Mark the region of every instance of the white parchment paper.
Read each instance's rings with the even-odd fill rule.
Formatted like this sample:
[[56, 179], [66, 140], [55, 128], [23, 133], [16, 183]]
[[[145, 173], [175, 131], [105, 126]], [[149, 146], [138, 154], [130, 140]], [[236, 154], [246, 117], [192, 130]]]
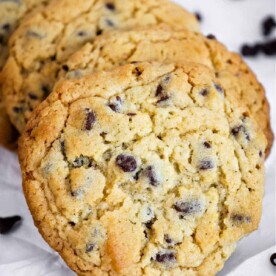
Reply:
[[[45, 243], [34, 226], [22, 193], [20, 172], [16, 154], [10, 152], [0, 147], [0, 217], [12, 215], [21, 215], [23, 219], [22, 225], [17, 229], [8, 235], [0, 235], [0, 276], [69, 276], [74, 275], [55, 252]], [[257, 40], [263, 40], [260, 30], [260, 22], [266, 16], [275, 14], [275, 0], [174, 0], [193, 12], [198, 11], [203, 15], [202, 32], [206, 34], [212, 33], [232, 50], [238, 51], [241, 44], [245, 42], [253, 43]], [[219, 274], [221, 276], [269, 276], [276, 275], [276, 268], [271, 265], [269, 259], [271, 254], [276, 252], [275, 243], [275, 162], [275, 147], [266, 163], [266, 190], [263, 207], [263, 214], [260, 229], [240, 242], [236, 251]], [[276, 132], [275, 62], [275, 58], [261, 56], [247, 61], [267, 90], [267, 95], [271, 104], [272, 126]]]

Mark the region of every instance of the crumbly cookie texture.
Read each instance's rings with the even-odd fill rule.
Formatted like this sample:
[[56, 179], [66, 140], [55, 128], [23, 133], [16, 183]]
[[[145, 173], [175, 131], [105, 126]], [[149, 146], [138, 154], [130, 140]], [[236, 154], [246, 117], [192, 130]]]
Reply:
[[247, 109], [225, 97], [226, 89], [210, 69], [202, 65], [190, 63], [180, 65], [152, 63], [138, 63], [123, 66], [108, 72], [95, 73], [76, 80], [66, 80], [58, 84], [53, 92], [34, 112], [20, 140], [19, 154], [23, 177], [24, 192], [35, 222], [44, 238], [64, 259], [70, 267], [80, 275], [215, 275], [233, 251], [238, 240], [256, 229], [260, 221], [263, 192], [265, 137], [248, 115]]
[[194, 16], [172, 2], [165, 0], [134, 0], [130, 1], [116, 0], [52, 0], [48, 6], [23, 22], [12, 36], [10, 42], [10, 57], [5, 66], [4, 71], [5, 78], [4, 87], [5, 100], [7, 104], [8, 113], [12, 121], [19, 131], [23, 131], [25, 124], [33, 110], [50, 92], [56, 80], [57, 70], [60, 64], [64, 62], [69, 55], [89, 41], [93, 41], [96, 36], [108, 31], [116, 29], [128, 29], [138, 26], [160, 25], [167, 24], [175, 29], [187, 28], [194, 31], [198, 31], [198, 22]]
[[256, 78], [254, 74], [243, 61], [240, 56], [227, 50], [224, 46], [214, 39], [209, 39], [198, 33], [194, 33], [189, 31], [174, 31], [157, 28], [151, 28], [143, 29], [139, 28], [131, 31], [109, 33], [95, 40], [94, 44], [89, 43], [74, 54], [62, 65], [60, 77], [74, 78], [82, 76], [96, 70], [107, 70], [124, 63], [128, 63], [138, 61], [181, 62], [186, 61], [201, 63], [213, 69], [216, 73], [221, 82], [228, 92], [227, 97], [233, 96], [245, 103], [267, 137], [268, 145], [265, 155], [268, 155], [273, 145], [274, 137], [270, 123], [270, 108], [263, 88]]
[[[10, 36], [17, 26], [21, 18], [28, 12], [29, 12], [36, 7], [47, 2], [49, 2], [45, 0], [0, 0], [0, 72], [8, 56], [8, 49], [7, 44]], [[0, 145], [8, 147], [15, 141], [17, 136], [16, 132], [9, 119], [5, 106], [1, 89], [0, 86]], [[1, 79], [0, 84], [1, 86]]]

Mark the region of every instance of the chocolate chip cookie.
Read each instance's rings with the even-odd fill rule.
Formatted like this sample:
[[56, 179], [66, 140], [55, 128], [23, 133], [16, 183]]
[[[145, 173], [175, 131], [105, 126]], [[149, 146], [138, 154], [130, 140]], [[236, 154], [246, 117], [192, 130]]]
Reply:
[[62, 67], [60, 71], [60, 77], [75, 78], [96, 70], [108, 70], [117, 65], [124, 63], [139, 61], [180, 62], [187, 61], [201, 63], [211, 68], [217, 75], [224, 87], [227, 87], [228, 92], [227, 97], [236, 97], [245, 103], [263, 131], [264, 131], [268, 141], [268, 146], [266, 152], [267, 156], [272, 148], [274, 137], [270, 123], [270, 108], [263, 88], [256, 78], [254, 74], [237, 54], [229, 52], [222, 44], [213, 39], [209, 39], [198, 33], [194, 33], [189, 31], [174, 31], [157, 28], [151, 28], [143, 29], [139, 28], [134, 30], [122, 32], [119, 31], [104, 35], [95, 40], [94, 44], [88, 43], [82, 48], [70, 57]]
[[233, 251], [238, 240], [256, 229], [260, 221], [263, 192], [264, 172], [264, 153], [266, 146], [266, 139], [245, 108], [233, 100], [229, 101], [225, 96], [228, 92], [214, 72], [206, 66], [190, 63], [180, 65], [152, 63], [135, 63], [116, 68], [108, 72], [98, 72], [78, 79], [61, 81], [48, 98], [35, 110], [20, 140], [19, 152], [25, 195], [36, 224], [45, 239], [64, 259], [71, 268], [80, 275], [215, 275]]
[[21, 133], [24, 128], [25, 124], [33, 110], [50, 92], [56, 79], [57, 70], [60, 64], [64, 62], [69, 55], [89, 41], [93, 41], [95, 37], [105, 32], [116, 29], [129, 29], [135, 26], [143, 26], [167, 24], [176, 29], [186, 28], [196, 31], [198, 30], [198, 22], [194, 16], [172, 2], [165, 0], [134, 0], [130, 1], [114, 0], [60, 0], [58, 1], [52, 0], [46, 8], [32, 15], [32, 17], [23, 21], [11, 38], [10, 43], [10, 57], [7, 62], [4, 69], [4, 89], [5, 100], [7, 104], [7, 110], [12, 122]]

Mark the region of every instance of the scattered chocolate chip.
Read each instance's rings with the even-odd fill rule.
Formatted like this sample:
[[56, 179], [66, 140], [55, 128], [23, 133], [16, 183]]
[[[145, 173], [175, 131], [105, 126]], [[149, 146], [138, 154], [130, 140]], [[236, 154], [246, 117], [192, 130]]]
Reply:
[[276, 53], [276, 39], [275, 39], [268, 41], [263, 44], [262, 46], [262, 50], [265, 55], [270, 56], [275, 55]]
[[90, 168], [94, 166], [95, 166], [93, 160], [87, 156], [84, 156], [82, 155], [78, 157], [73, 161], [72, 166], [72, 167], [77, 168], [83, 167]]
[[242, 132], [245, 136], [245, 137], [249, 142], [251, 138], [250, 139], [250, 134], [248, 133], [246, 129], [243, 125], [238, 125], [240, 126], [234, 127], [231, 131], [231, 132], [234, 137], [238, 137], [238, 135]]
[[108, 106], [115, 112], [119, 112], [121, 109], [122, 103], [122, 99], [118, 96], [117, 95], [114, 101], [114, 99], [110, 102]]
[[116, 10], [115, 9], [115, 4], [110, 2], [105, 4], [106, 8], [112, 11]]
[[156, 90], [156, 96], [160, 99], [156, 102], [158, 103], [168, 100], [170, 98], [165, 92], [163, 87], [161, 86], [163, 85], [158, 85], [157, 89]]
[[64, 155], [62, 156], [66, 156], [65, 142], [64, 141], [60, 141], [61, 153]]
[[260, 53], [262, 53], [268, 56], [271, 56], [276, 54], [276, 39], [271, 39], [273, 40], [269, 40], [262, 43], [256, 43], [255, 45], [251, 45], [245, 44], [241, 47], [241, 52], [243, 56], [247, 56], [250, 57], [255, 56]]
[[201, 13], [197, 12], [195, 12], [195, 15], [198, 21], [201, 22], [203, 18], [202, 17]]
[[135, 113], [130, 113], [132, 112], [128, 113], [127, 112], [127, 116], [128, 116], [132, 117], [138, 115]]
[[251, 217], [242, 215], [240, 214], [232, 214], [231, 217], [231, 219], [234, 223], [239, 224], [251, 223], [252, 221]]
[[199, 92], [200, 95], [205, 97], [205, 95], [206, 97], [209, 93], [208, 89], [204, 89]]
[[143, 170], [142, 173], [144, 176], [148, 178], [150, 185], [154, 186], [155, 187], [159, 186], [160, 183], [159, 182], [157, 178], [157, 175], [155, 170], [153, 166], [149, 166]]
[[39, 99], [38, 98], [38, 96], [32, 93], [29, 93], [28, 95], [30, 99], [35, 100]]
[[173, 242], [173, 241], [168, 234], [165, 234], [164, 237], [165, 242], [169, 244], [172, 244]]
[[156, 219], [154, 218], [149, 221], [145, 223], [146, 228], [150, 230], [151, 230], [154, 223]]
[[272, 265], [276, 266], [276, 253], [273, 253], [270, 258], [270, 260], [272, 264]]
[[44, 97], [46, 97], [50, 94], [50, 90], [48, 86], [46, 85], [42, 85], [41, 89], [44, 95]]
[[212, 40], [216, 40], [216, 36], [212, 34], [210, 34], [206, 36], [207, 38]]
[[261, 151], [259, 151], [259, 157], [262, 158], [263, 156], [263, 152]]
[[56, 55], [54, 55], [50, 57], [51, 61], [56, 61]]
[[4, 45], [5, 39], [3, 35], [0, 35], [0, 44], [3, 45]]
[[138, 77], [142, 75], [142, 71], [137, 67], [135, 67], [135, 69], [133, 71], [134, 74]]
[[148, 234], [146, 230], [144, 230], [144, 235], [147, 240], [148, 238]]
[[135, 171], [137, 167], [137, 163], [134, 157], [129, 155], [121, 154], [117, 156], [116, 160], [116, 164], [125, 172], [131, 172]]
[[209, 170], [214, 168], [214, 164], [211, 160], [205, 159], [203, 161], [202, 159], [199, 163], [198, 168], [201, 170]]
[[69, 66], [65, 64], [63, 66], [62, 64], [62, 69], [66, 72], [70, 71], [69, 70]]
[[93, 242], [92, 244], [90, 244], [86, 245], [86, 253], [89, 253], [93, 251], [96, 246]]
[[86, 130], [90, 131], [93, 127], [95, 123], [96, 119], [96, 116], [94, 112], [89, 110], [88, 108], [86, 111], [87, 112], [86, 116], [85, 125], [85, 130]]
[[67, 223], [73, 227], [77, 224], [76, 223], [72, 221], [71, 221]]
[[9, 31], [11, 26], [10, 25], [9, 23], [6, 23], [2, 25], [2, 29], [7, 32]]
[[23, 108], [21, 107], [13, 107], [13, 111], [16, 113], [22, 113], [23, 112]]
[[203, 144], [205, 148], [211, 149], [209, 148], [211, 148], [211, 144], [209, 142], [205, 141]]
[[87, 36], [87, 32], [83, 31], [80, 31], [76, 34], [80, 37], [84, 37]]
[[173, 206], [176, 211], [181, 213], [184, 215], [192, 215], [201, 212], [203, 208], [202, 205], [201, 201], [197, 199], [190, 199], [192, 200], [182, 201], [176, 202]]
[[170, 262], [174, 262], [176, 261], [176, 257], [175, 252], [169, 251], [165, 252], [160, 252], [156, 254], [155, 259], [157, 262], [162, 263]]
[[214, 85], [216, 89], [219, 93], [224, 94], [224, 90], [223, 89], [219, 84], [215, 83]]
[[262, 32], [264, 36], [269, 36], [272, 32], [273, 30], [276, 26], [276, 22], [274, 17], [273, 16], [270, 16], [266, 17], [262, 23]]
[[244, 44], [241, 49], [241, 52], [243, 56], [256, 56], [259, 52], [261, 48], [259, 44], [251, 46], [247, 44]]
[[99, 28], [96, 32], [97, 37], [98, 36], [102, 34], [104, 32], [100, 29]]
[[14, 216], [10, 217], [2, 218], [0, 216], [0, 234], [6, 234], [11, 231], [15, 224], [21, 221], [21, 217], [19, 216]]

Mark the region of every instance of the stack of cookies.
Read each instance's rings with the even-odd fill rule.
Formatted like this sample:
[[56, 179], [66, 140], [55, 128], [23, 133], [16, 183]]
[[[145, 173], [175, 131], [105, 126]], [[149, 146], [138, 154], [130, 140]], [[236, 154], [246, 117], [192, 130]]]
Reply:
[[230, 52], [212, 36], [206, 37], [200, 34], [197, 19], [181, 7], [167, 0], [56, 0], [40, 1], [23, 0], [19, 1], [0, 1], [0, 10], [4, 12], [1, 33], [1, 64], [5, 63], [1, 75], [0, 115], [1, 143], [7, 145], [11, 143], [13, 126], [21, 135], [19, 142], [19, 157], [22, 170], [24, 193], [35, 223], [44, 239], [59, 253], [71, 269], [79, 275], [215, 275], [234, 250], [238, 241], [256, 229], [260, 222], [264, 182], [264, 161], [273, 143], [273, 134], [270, 126], [269, 107], [264, 90], [253, 73], [238, 55]]

